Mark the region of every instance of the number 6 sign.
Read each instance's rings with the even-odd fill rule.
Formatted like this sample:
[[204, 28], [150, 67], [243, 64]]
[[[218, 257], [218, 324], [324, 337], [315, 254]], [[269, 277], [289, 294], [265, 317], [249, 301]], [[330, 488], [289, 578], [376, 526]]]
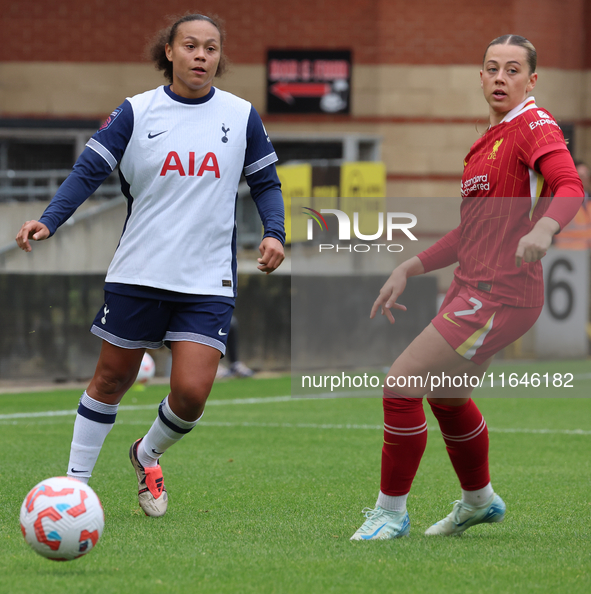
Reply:
[[536, 355], [542, 357], [571, 358], [586, 357], [588, 353], [588, 343], [587, 328], [589, 305], [589, 251], [583, 251], [550, 249], [543, 259], [545, 290], [545, 302], [543, 310], [535, 326], [535, 345]]

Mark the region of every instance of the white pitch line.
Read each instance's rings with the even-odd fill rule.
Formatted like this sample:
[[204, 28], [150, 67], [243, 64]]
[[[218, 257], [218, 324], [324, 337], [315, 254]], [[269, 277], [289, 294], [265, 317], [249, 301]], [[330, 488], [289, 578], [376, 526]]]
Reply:
[[[230, 422], [200, 421], [200, 426], [222, 427], [286, 428], [303, 429], [336, 430], [367, 430], [378, 431], [383, 429], [383, 425], [350, 424], [285, 423], [271, 423], [249, 422], [236, 423]], [[591, 430], [576, 429], [572, 430], [545, 429], [505, 428], [488, 427], [488, 431], [495, 433], [538, 434], [587, 435], [591, 435]], [[290, 396], [280, 396], [276, 397], [235, 399], [229, 400], [209, 400], [206, 406], [231, 405], [260, 404], [279, 402], [297, 401], [301, 402], [306, 399], [294, 399]], [[13, 421], [9, 424], [17, 424], [17, 419], [45, 418], [49, 417], [72, 416], [76, 414], [76, 409], [68, 410], [35, 412], [27, 413], [17, 413], [0, 415], [0, 421]], [[153, 410], [157, 407], [156, 403], [151, 405], [128, 405], [120, 406], [118, 411], [126, 411]], [[117, 425], [126, 424], [145, 424], [145, 421], [129, 421], [120, 417], [117, 421]], [[439, 432], [439, 427], [428, 427], [428, 431]]]
[[578, 429], [570, 430], [539, 429], [533, 429], [493, 428], [489, 427], [488, 432], [503, 433], [538, 434], [553, 434], [576, 435], [591, 435], [591, 431]]
[[[226, 400], [218, 400], [214, 399], [207, 402], [207, 407], [219, 405], [263, 404], [277, 402], [284, 402], [294, 400], [289, 396], [277, 396], [279, 397], [256, 398], [249, 398]], [[77, 409], [71, 409], [69, 410], [48, 411], [24, 413], [0, 414], [0, 420], [4, 420], [23, 419], [45, 417], [65, 416], [76, 415]], [[118, 407], [118, 412], [123, 411], [157, 410], [158, 404], [152, 404], [150, 405], [122, 405]]]
[[[383, 430], [383, 425], [334, 424], [293, 423], [261, 423], [245, 422], [241, 423], [221, 422], [214, 422], [204, 421], [199, 424], [204, 426], [235, 427], [279, 428], [318, 429], [348, 429], [361, 430], [365, 429], [374, 430]], [[488, 427], [489, 432], [502, 433], [520, 433], [543, 434], [587, 435], [591, 435], [591, 431], [579, 430], [527, 429], [512, 429], [494, 428]], [[428, 427], [428, 431], [440, 432], [439, 427]]]
[[[332, 430], [346, 429], [347, 430], [370, 430], [377, 431], [383, 429], [383, 425], [353, 424], [326, 424], [304, 423], [274, 423], [252, 422], [230, 422], [200, 421], [198, 426], [215, 427], [229, 427], [282, 428]], [[583, 430], [579, 429], [571, 430], [547, 429], [505, 428], [500, 428], [488, 427], [488, 431], [494, 433], [537, 434], [587, 435], [591, 435], [591, 430]], [[146, 425], [146, 421], [122, 420], [117, 419], [117, 425]], [[430, 426], [427, 431], [440, 432], [440, 428], [436, 426]]]

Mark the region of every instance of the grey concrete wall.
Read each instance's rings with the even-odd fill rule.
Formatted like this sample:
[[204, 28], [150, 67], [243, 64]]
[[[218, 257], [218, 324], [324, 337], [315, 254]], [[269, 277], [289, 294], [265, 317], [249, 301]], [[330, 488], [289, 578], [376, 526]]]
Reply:
[[17, 248], [14, 238], [25, 220], [39, 219], [47, 203], [37, 202], [0, 204], [0, 272], [48, 274], [67, 273], [75, 274], [84, 273], [105, 273], [118, 243], [126, 217], [126, 204], [122, 196], [121, 199], [88, 201], [82, 205], [71, 219], [57, 231], [54, 236], [42, 242], [32, 242], [33, 252], [26, 253]]
[[[103, 303], [104, 274], [0, 274], [0, 380], [19, 379], [42, 379], [48, 381], [88, 380], [92, 376], [100, 350], [101, 340], [88, 332], [93, 320]], [[239, 297], [235, 314], [239, 323], [239, 358], [256, 370], [288, 370], [290, 363], [290, 277], [286, 275], [265, 275], [257, 273], [250, 275], [238, 275]], [[166, 364], [167, 354], [165, 348], [154, 354], [157, 361]], [[156, 371], [162, 374], [165, 369], [161, 368]]]

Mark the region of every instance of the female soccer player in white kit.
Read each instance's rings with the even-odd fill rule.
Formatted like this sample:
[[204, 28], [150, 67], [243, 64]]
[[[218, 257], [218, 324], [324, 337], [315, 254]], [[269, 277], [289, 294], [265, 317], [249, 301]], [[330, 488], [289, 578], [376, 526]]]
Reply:
[[128, 201], [128, 213], [121, 239], [106, 275], [105, 301], [90, 330], [104, 340], [95, 374], [79, 403], [67, 473], [88, 482], [104, 441], [114, 423], [119, 402], [135, 380], [145, 349], [169, 345], [172, 352], [170, 392], [160, 405], [158, 415], [148, 433], [131, 446], [130, 457], [138, 478], [140, 506], [148, 516], [161, 516], [166, 512], [168, 499], [159, 462], [161, 455], [197, 425], [214, 380], [220, 357], [224, 354], [236, 293], [236, 251], [235, 202], [240, 175], [244, 173], [264, 226], [258, 269], [269, 274], [284, 261], [284, 213], [282, 195], [274, 164], [277, 158], [257, 111], [246, 101], [212, 86], [214, 77], [224, 72], [224, 31], [218, 19], [190, 13], [159, 34], [151, 49], [152, 58], [171, 84], [127, 99], [116, 109], [91, 139], [69, 175], [39, 221], [27, 221], [17, 235], [17, 244], [25, 251], [32, 250], [29, 241], [49, 238], [118, 165], [122, 189]]
[[[384, 442], [382, 452], [381, 487], [375, 508], [365, 511], [366, 520], [350, 539], [354, 540], [386, 540], [408, 535], [411, 523], [405, 504], [426, 445], [427, 425], [423, 407], [423, 388], [397, 387], [396, 377], [440, 375], [481, 379], [496, 353], [522, 336], [537, 320], [543, 305], [543, 275], [540, 261], [551, 244], [553, 236], [569, 222], [581, 205], [583, 189], [558, 124], [548, 112], [539, 108], [530, 94], [536, 83], [536, 51], [532, 44], [521, 36], [507, 35], [493, 40], [486, 49], [480, 83], [489, 106], [490, 127], [474, 144], [465, 159], [462, 183], [461, 224], [431, 247], [397, 267], [381, 290], [370, 313], [373, 318], [379, 310], [394, 323], [391, 308], [407, 309], [396, 301], [403, 292], [408, 278], [458, 263], [452, 284], [437, 316], [397, 359], [389, 370], [384, 391]], [[448, 516], [427, 529], [426, 535], [457, 535], [477, 524], [503, 521], [506, 505], [491, 485], [488, 461], [488, 433], [484, 418], [471, 398], [472, 381], [459, 388], [446, 385], [427, 393], [428, 401], [437, 420], [451, 461], [460, 482], [462, 496]]]

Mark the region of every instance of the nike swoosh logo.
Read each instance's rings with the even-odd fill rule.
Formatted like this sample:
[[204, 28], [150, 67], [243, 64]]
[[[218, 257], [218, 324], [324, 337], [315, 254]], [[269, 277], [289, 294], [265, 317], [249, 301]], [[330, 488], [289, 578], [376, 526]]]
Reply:
[[81, 473], [86, 472], [88, 471], [82, 470], [76, 470], [73, 468], [71, 468], [70, 472], [75, 473]]
[[452, 323], [460, 327], [460, 326], [461, 325], [456, 322], [449, 318], [448, 313], [444, 313], [443, 316], [443, 318]]
[[501, 509], [495, 507], [491, 507], [488, 511], [484, 519], [486, 519], [485, 520], [498, 514], [501, 515], [502, 511]]
[[378, 532], [388, 523], [384, 523], [383, 525], [376, 529], [376, 530], [373, 534], [369, 535], [362, 535], [361, 538], [367, 540], [372, 538], [378, 534]]
[[152, 448], [152, 452], [156, 454], [157, 455], [162, 455], [163, 453], [164, 452], [159, 452]]
[[227, 335], [227, 333], [222, 332], [222, 330], [221, 328], [218, 332], [218, 335], [223, 336]]
[[151, 139], [156, 137], [167, 132], [168, 131], [165, 131], [154, 134], [150, 133], [148, 134], [148, 138]]
[[[499, 510], [496, 509], [492, 507], [487, 511], [487, 514], [481, 519], [479, 523], [484, 522], [488, 519], [496, 514]], [[458, 528], [462, 526], [472, 519], [473, 518], [468, 518], [468, 519], [461, 523], [457, 524]]]

